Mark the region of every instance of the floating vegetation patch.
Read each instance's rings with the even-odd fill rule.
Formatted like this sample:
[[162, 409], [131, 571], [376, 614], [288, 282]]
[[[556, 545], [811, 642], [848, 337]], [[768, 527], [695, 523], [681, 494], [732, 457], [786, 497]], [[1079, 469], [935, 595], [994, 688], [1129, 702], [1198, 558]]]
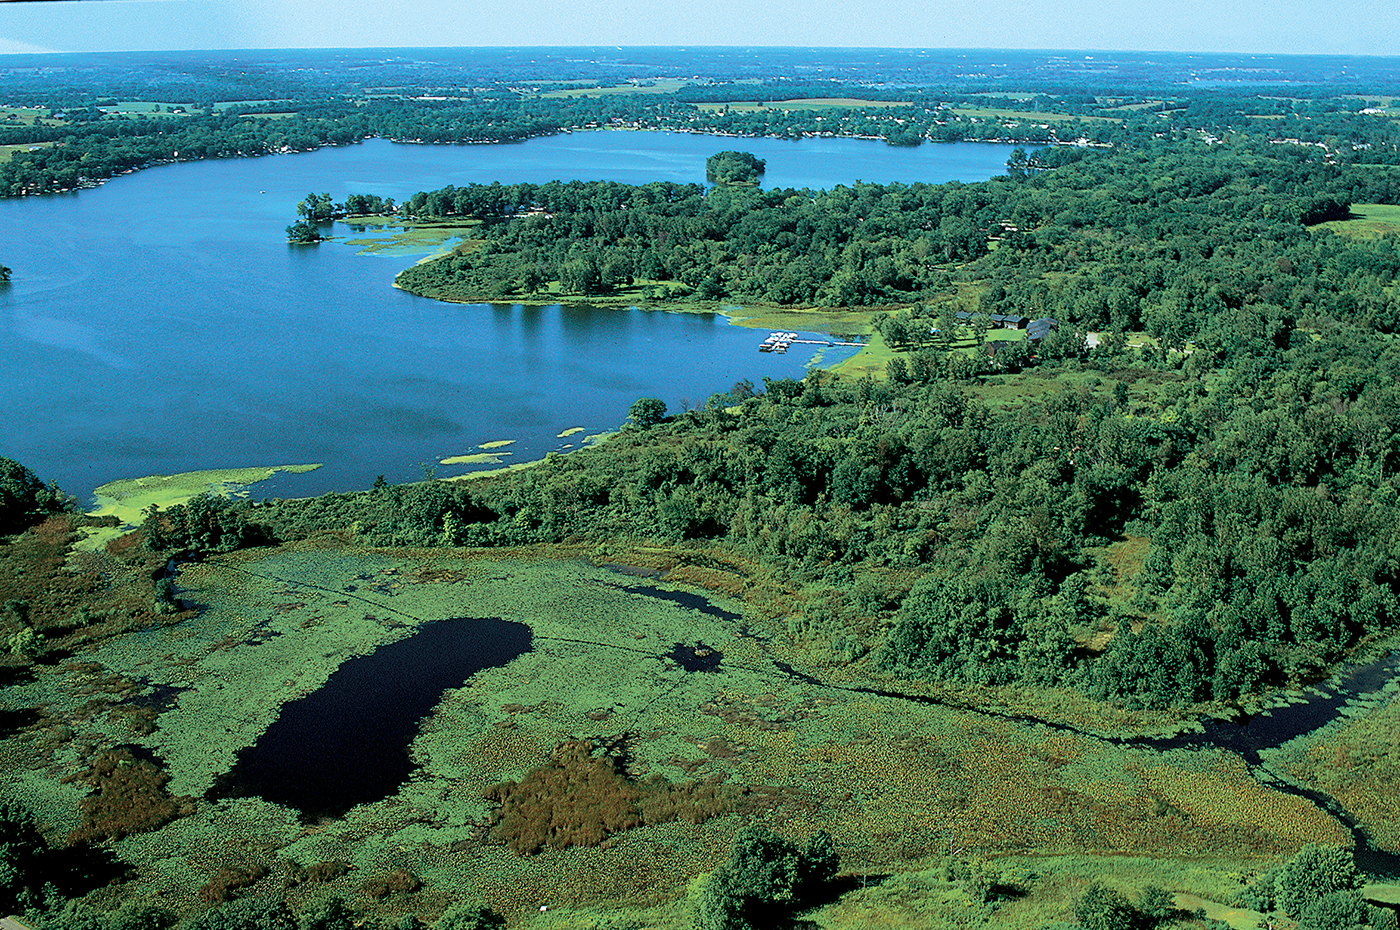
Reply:
[[585, 428], [580, 426], [568, 428], [558, 433], [556, 438], [567, 438], [579, 433], [584, 432]]
[[269, 479], [280, 472], [300, 474], [319, 469], [321, 464], [290, 465], [208, 470], [111, 481], [98, 487], [94, 491], [94, 506], [88, 515], [96, 517], [114, 516], [123, 524], [121, 528], [96, 532], [83, 542], [78, 548], [90, 551], [98, 550], [118, 534], [141, 523], [144, 512], [154, 505], [164, 510], [186, 502], [200, 494], [207, 493], [225, 497], [246, 494], [249, 486]]
[[125, 748], [99, 754], [88, 771], [68, 779], [86, 784], [96, 792], [81, 802], [82, 825], [68, 835], [70, 844], [120, 838], [129, 834], [154, 830], [175, 819], [194, 812], [195, 800], [187, 796], [172, 797], [166, 789], [169, 776], [150, 761], [136, 759], [131, 751]]
[[347, 222], [353, 232], [368, 233], [371, 227], [378, 227], [376, 235], [348, 240], [347, 244], [358, 249], [360, 254], [390, 257], [402, 257], [427, 253], [431, 259], [446, 254], [459, 245], [469, 241], [469, 236], [479, 224], [472, 222], [456, 224], [397, 226], [395, 220], [386, 217], [375, 223], [376, 217], [357, 218]]
[[549, 764], [530, 771], [519, 782], [504, 782], [493, 787], [486, 796], [500, 805], [492, 820], [491, 834], [521, 855], [574, 846], [596, 846], [615, 834], [644, 825], [683, 820], [694, 825], [734, 809], [744, 792], [715, 780], [674, 785], [658, 774], [640, 782], [626, 776], [617, 754], [605, 751], [591, 740], [568, 741], [557, 747]]
[[723, 658], [723, 654], [718, 650], [701, 643], [690, 645], [677, 642], [666, 656], [689, 672], [713, 672], [717, 670]]
[[478, 452], [448, 457], [439, 460], [439, 465], [490, 464], [499, 464], [504, 461], [503, 457], [513, 454], [509, 452]]
[[492, 450], [502, 448], [509, 445], [514, 444], [517, 440], [495, 440], [479, 444], [478, 448], [486, 450]]

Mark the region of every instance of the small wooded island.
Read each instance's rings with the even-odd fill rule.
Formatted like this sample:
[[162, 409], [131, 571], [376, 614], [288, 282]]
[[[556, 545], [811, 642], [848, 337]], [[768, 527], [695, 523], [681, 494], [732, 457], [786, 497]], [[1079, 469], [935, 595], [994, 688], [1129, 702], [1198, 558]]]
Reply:
[[708, 181], [714, 184], [729, 185], [757, 185], [760, 177], [764, 174], [766, 163], [749, 152], [725, 151], [711, 156], [706, 160], [706, 176]]

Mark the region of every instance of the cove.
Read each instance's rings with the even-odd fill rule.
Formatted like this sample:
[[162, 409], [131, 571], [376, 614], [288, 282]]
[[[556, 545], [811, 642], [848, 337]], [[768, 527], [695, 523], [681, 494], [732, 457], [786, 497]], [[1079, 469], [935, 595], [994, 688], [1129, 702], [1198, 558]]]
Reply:
[[[273, 477], [258, 494], [297, 496], [368, 488], [381, 473], [391, 482], [419, 480], [443, 458], [473, 453], [489, 441], [514, 440], [502, 465], [576, 448], [583, 436], [617, 429], [638, 397], [658, 397], [674, 412], [749, 379], [803, 377], [812, 352], [758, 353], [759, 333], [715, 315], [567, 306], [448, 305], [395, 290], [393, 280], [415, 257], [360, 253], [358, 234], [337, 223], [335, 240], [315, 246], [289, 246], [284, 231], [307, 192], [374, 193], [402, 199], [450, 184], [563, 180], [703, 182], [706, 156], [739, 145], [767, 160], [766, 186], [827, 188], [856, 182], [975, 181], [1003, 173], [1011, 147], [970, 143], [903, 148], [861, 139], [736, 139], [690, 134], [609, 131], [572, 133], [501, 145], [400, 145], [381, 140], [299, 154], [162, 165], [113, 180], [93, 190], [0, 201], [0, 261], [14, 270], [13, 281], [0, 287], [0, 406], [6, 411], [4, 452], [86, 503], [95, 487], [115, 479], [254, 465], [324, 463], [311, 474]], [[851, 350], [832, 349], [820, 364], [836, 364]]]
[[205, 795], [209, 799], [255, 796], [297, 810], [303, 822], [342, 816], [354, 806], [390, 797], [407, 779], [415, 768], [408, 751], [423, 718], [433, 710], [446, 690], [461, 686], [476, 672], [506, 664], [532, 648], [532, 633], [525, 624], [497, 619], [458, 618], [427, 623], [410, 637], [378, 647], [371, 655], [345, 661], [316, 692], [284, 705], [275, 721], [255, 744], [239, 752], [234, 767]]

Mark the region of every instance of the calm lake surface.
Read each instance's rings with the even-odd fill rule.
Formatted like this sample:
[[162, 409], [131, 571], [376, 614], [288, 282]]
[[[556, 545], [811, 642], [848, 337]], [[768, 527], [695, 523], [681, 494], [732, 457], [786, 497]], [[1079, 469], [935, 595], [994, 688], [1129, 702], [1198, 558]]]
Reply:
[[[672, 410], [727, 389], [740, 379], [801, 377], [814, 356], [794, 350], [786, 356], [756, 352], [762, 334], [715, 315], [500, 305], [447, 305], [396, 291], [391, 281], [415, 256], [362, 255], [344, 240], [364, 237], [337, 223], [340, 240], [311, 247], [289, 246], [282, 232], [308, 191], [377, 193], [401, 199], [450, 184], [586, 180], [703, 182], [705, 157], [730, 147], [751, 151], [769, 163], [764, 186], [826, 188], [854, 182], [982, 180], [1002, 172], [1012, 146], [964, 144], [898, 148], [877, 141], [741, 139], [681, 134], [602, 131], [544, 137], [520, 144], [456, 146], [398, 145], [380, 140], [296, 155], [169, 165], [118, 178], [95, 190], [0, 202], [0, 262], [14, 269], [14, 281], [0, 287], [0, 454], [22, 462], [86, 502], [95, 486], [114, 479], [201, 469], [318, 462], [325, 468], [261, 485], [267, 494], [298, 495], [367, 488], [380, 473], [393, 482], [422, 478], [422, 464], [476, 451], [480, 443], [512, 439], [510, 462], [575, 447], [584, 435], [615, 429], [637, 397], [660, 396]], [[817, 362], [831, 365], [852, 350], [829, 350]], [[468, 469], [440, 467], [439, 477]]]

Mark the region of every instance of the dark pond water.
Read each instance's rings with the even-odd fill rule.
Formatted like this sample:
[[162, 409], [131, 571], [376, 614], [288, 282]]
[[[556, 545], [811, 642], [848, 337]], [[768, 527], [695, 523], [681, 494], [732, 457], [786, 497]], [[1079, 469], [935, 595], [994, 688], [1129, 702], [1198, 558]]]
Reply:
[[[309, 247], [288, 246], [283, 231], [306, 192], [374, 192], [398, 198], [451, 184], [582, 179], [703, 182], [706, 156], [738, 145], [768, 160], [767, 185], [827, 187], [857, 181], [977, 181], [1002, 172], [1011, 147], [969, 144], [899, 148], [868, 140], [739, 140], [686, 134], [595, 132], [534, 139], [519, 145], [427, 146], [371, 142], [295, 155], [162, 166], [117, 179], [95, 190], [0, 202], [0, 262], [14, 269], [14, 281], [0, 287], [0, 455], [18, 459], [84, 500], [96, 485], [118, 478], [222, 467], [321, 462], [319, 472], [279, 479], [265, 493], [306, 494], [368, 487], [379, 473], [394, 481], [422, 478], [421, 464], [475, 451], [479, 443], [508, 439], [516, 461], [580, 442], [558, 434], [577, 426], [590, 433], [616, 428], [638, 396], [697, 403], [745, 378], [801, 376], [813, 355], [758, 353], [756, 333], [716, 316], [577, 308], [440, 304], [395, 290], [390, 283], [416, 256], [362, 255], [345, 240]], [[828, 350], [830, 364], [853, 350]]]
[[695, 644], [675, 643], [667, 656], [687, 672], [712, 672], [718, 669], [723, 659], [723, 652], [701, 642]]
[[276, 721], [255, 744], [239, 753], [235, 767], [208, 792], [208, 798], [255, 796], [296, 809], [304, 821], [341, 816], [354, 806], [386, 798], [398, 790], [415, 768], [407, 752], [423, 718], [438, 704], [447, 689], [458, 687], [482, 669], [502, 666], [531, 649], [532, 635], [527, 625], [509, 621], [467, 618], [430, 622], [405, 639], [379, 647], [372, 654], [344, 662], [316, 692], [283, 705]]

